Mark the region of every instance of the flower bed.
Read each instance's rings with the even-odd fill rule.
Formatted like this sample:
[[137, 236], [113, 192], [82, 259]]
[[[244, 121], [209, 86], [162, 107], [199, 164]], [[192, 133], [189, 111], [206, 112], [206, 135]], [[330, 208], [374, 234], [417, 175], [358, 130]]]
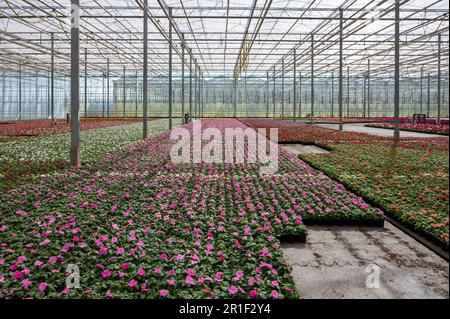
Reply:
[[[344, 123], [364, 123], [375, 122], [373, 123], [385, 122], [394, 123], [394, 117], [362, 117], [350, 118], [344, 117], [343, 120]], [[333, 117], [328, 117], [326, 118], [322, 117], [321, 117], [315, 119], [328, 122], [339, 122], [339, 118]], [[414, 119], [409, 117], [400, 117], [399, 119], [400, 123], [414, 123]], [[437, 120], [432, 118], [425, 118], [425, 124], [436, 124]], [[449, 119], [442, 119], [441, 122], [442, 125], [449, 125]]]
[[[271, 127], [288, 126], [292, 126], [305, 125], [305, 122], [300, 120], [295, 121], [291, 120], [276, 119], [266, 118], [255, 118], [251, 119], [253, 125], [257, 127]], [[245, 124], [248, 119], [246, 118], [240, 118], [238, 120]]]
[[[401, 140], [398, 148], [392, 148], [393, 142], [392, 138], [379, 137], [360, 133], [344, 132], [313, 126], [304, 126], [294, 127], [280, 127], [280, 141], [296, 141], [300, 143], [315, 143], [332, 151], [328, 154], [307, 154], [301, 155], [302, 159], [334, 178], [344, 183], [364, 197], [380, 206], [388, 213], [409, 227], [448, 248], [449, 222], [448, 210], [449, 206], [448, 167], [449, 163], [448, 150], [448, 137], [426, 138], [406, 138]], [[250, 119], [245, 122], [251, 126], [259, 121]]]
[[[3, 194], [0, 201], [1, 236], [0, 255], [0, 297], [70, 298], [293, 298], [298, 296], [290, 274], [291, 269], [284, 259], [277, 236], [305, 233], [304, 221], [353, 219], [378, 221], [383, 219], [380, 211], [369, 206], [360, 198], [345, 190], [343, 186], [284, 151], [280, 155], [279, 171], [275, 175], [260, 176], [258, 164], [175, 164], [170, 161], [169, 153], [173, 144], [169, 140], [169, 132], [130, 146], [117, 153], [107, 155], [104, 160], [85, 165], [82, 169], [48, 177], [38, 185], [31, 184]], [[81, 275], [81, 289], [64, 289], [66, 279], [65, 270], [68, 264], [77, 264]], [[246, 127], [235, 120], [203, 120], [204, 128]]]
[[[3, 190], [38, 176], [62, 169], [67, 167], [70, 145], [70, 134], [66, 133], [40, 137], [16, 140], [7, 142], [1, 144], [0, 155], [0, 189]], [[142, 139], [142, 125], [137, 123], [128, 125], [112, 126], [84, 131], [80, 133], [81, 156], [82, 162], [86, 163], [97, 159], [101, 159], [105, 154], [115, 152], [128, 145]], [[167, 129], [167, 121], [161, 120], [149, 122], [149, 130], [150, 134], [158, 134]]]
[[[431, 124], [406, 123], [400, 123], [399, 126], [400, 130], [428, 133], [444, 135], [449, 135], [449, 125], [441, 124], [443, 125]], [[390, 129], [394, 129], [395, 125], [392, 123], [374, 123], [376, 124], [371, 124], [365, 125], [368, 127], [383, 128]]]
[[[332, 129], [325, 128], [314, 125], [298, 125], [294, 126], [288, 125], [282, 125], [278, 122], [264, 123], [260, 122], [260, 119], [241, 119], [242, 123], [254, 128], [262, 128], [279, 127], [279, 142], [290, 142], [315, 143], [322, 147], [327, 149], [337, 144], [346, 144], [350, 143], [375, 145], [381, 145], [387, 147], [391, 147], [393, 143], [393, 137], [384, 137], [371, 135], [363, 133], [351, 132], [342, 132]], [[449, 151], [448, 137], [435, 137], [431, 138], [401, 138], [399, 145], [400, 148], [421, 150], [428, 151]]]
[[[66, 123], [66, 119], [55, 119], [55, 125], [52, 125], [51, 120], [34, 120], [24, 121], [0, 122], [0, 142], [9, 141], [21, 138], [29, 137], [46, 136], [62, 133], [66, 133], [70, 132], [70, 125]], [[100, 121], [89, 119], [86, 123], [82, 118], [80, 121], [80, 131], [100, 128], [134, 123], [136, 121], [128, 120], [104, 120]]]

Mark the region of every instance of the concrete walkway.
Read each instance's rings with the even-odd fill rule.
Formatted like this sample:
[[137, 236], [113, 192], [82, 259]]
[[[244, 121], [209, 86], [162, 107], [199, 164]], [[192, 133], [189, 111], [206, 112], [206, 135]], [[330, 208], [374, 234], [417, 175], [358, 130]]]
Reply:
[[293, 144], [280, 144], [283, 148], [287, 150], [288, 152], [297, 156], [301, 154], [325, 154], [329, 153], [328, 151], [313, 145]]
[[[371, 127], [365, 127], [365, 125], [370, 123], [354, 123], [350, 124], [344, 124], [344, 131], [351, 132], [365, 133], [368, 134], [385, 137], [393, 137], [394, 134], [394, 130], [390, 129], [377, 128]], [[443, 137], [443, 135], [423, 133], [406, 131], [400, 131], [400, 137], [417, 137], [422, 138], [439, 137]], [[315, 124], [318, 126], [338, 130], [339, 128], [339, 124]]]
[[[386, 223], [385, 229], [362, 227], [308, 227], [309, 234], [306, 244], [283, 244], [284, 255], [293, 268], [292, 274], [301, 298], [329, 298], [333, 299], [348, 298], [376, 298], [449, 298], [449, 263], [389, 223]], [[379, 288], [366, 288], [366, 281], [371, 272], [375, 271], [379, 266]]]

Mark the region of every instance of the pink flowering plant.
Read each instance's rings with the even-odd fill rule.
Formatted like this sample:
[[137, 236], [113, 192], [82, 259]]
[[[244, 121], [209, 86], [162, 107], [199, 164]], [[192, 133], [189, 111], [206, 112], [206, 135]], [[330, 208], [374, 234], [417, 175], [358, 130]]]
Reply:
[[[167, 132], [158, 136], [127, 147], [121, 151], [62, 175], [50, 175], [38, 184], [29, 184], [3, 193], [0, 198], [0, 297], [7, 298], [269, 298], [294, 298], [298, 297], [289, 266], [283, 256], [278, 237], [287, 234], [306, 234], [305, 223], [379, 222], [383, 220], [382, 213], [364, 202], [340, 185], [293, 156], [281, 150], [279, 170], [274, 175], [260, 176], [258, 164], [173, 164], [169, 155], [172, 143]], [[70, 263], [80, 269], [80, 288], [66, 287], [67, 267]], [[209, 127], [223, 128], [244, 125], [236, 120], [210, 120], [203, 123], [205, 129]]]
[[[449, 135], [449, 123], [439, 125], [435, 123], [418, 123], [406, 122], [399, 124], [399, 129], [401, 130], [427, 133], [443, 135]], [[395, 127], [394, 123], [372, 123], [365, 126], [379, 128], [394, 129]]]

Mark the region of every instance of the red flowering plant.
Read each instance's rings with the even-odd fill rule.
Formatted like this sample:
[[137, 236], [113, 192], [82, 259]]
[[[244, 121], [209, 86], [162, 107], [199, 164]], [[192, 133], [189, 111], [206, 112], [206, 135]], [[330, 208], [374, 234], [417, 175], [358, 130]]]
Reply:
[[[400, 123], [398, 129], [408, 131], [428, 133], [444, 135], [449, 135], [449, 127], [448, 123], [439, 125], [435, 124], [415, 123]], [[379, 128], [394, 129], [394, 123], [376, 123], [374, 124], [369, 124], [365, 126]]]
[[[394, 117], [344, 117], [343, 120], [344, 123], [381, 123], [385, 122], [392, 123], [395, 121]], [[320, 121], [339, 123], [339, 118], [333, 117], [320, 117], [316, 119]], [[400, 123], [416, 123], [416, 120], [410, 117], [400, 117], [399, 119]], [[426, 118], [424, 124], [437, 124], [437, 119], [431, 118]], [[441, 122], [442, 125], [449, 125], [449, 119], [442, 119]]]
[[[335, 179], [343, 183], [349, 188], [369, 201], [377, 204], [388, 214], [425, 237], [448, 249], [449, 225], [449, 187], [448, 182], [449, 168], [448, 146], [449, 142], [448, 137], [418, 138], [402, 138], [397, 147], [393, 147], [393, 139], [360, 133], [348, 132], [342, 132], [312, 125], [304, 125], [294, 127], [290, 126], [279, 126], [279, 141], [284, 142], [313, 143], [331, 150], [330, 154], [300, 154], [301, 159]], [[259, 119], [248, 119], [243, 122], [252, 127], [260, 127], [261, 123]]]

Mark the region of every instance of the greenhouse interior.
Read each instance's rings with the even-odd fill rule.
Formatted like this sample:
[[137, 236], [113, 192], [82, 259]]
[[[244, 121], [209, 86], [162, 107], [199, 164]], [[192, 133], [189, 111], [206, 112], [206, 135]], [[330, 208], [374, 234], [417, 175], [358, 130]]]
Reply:
[[449, 299], [449, 2], [438, 0], [69, 0], [1, 0], [0, 9], [0, 299], [250, 299]]

